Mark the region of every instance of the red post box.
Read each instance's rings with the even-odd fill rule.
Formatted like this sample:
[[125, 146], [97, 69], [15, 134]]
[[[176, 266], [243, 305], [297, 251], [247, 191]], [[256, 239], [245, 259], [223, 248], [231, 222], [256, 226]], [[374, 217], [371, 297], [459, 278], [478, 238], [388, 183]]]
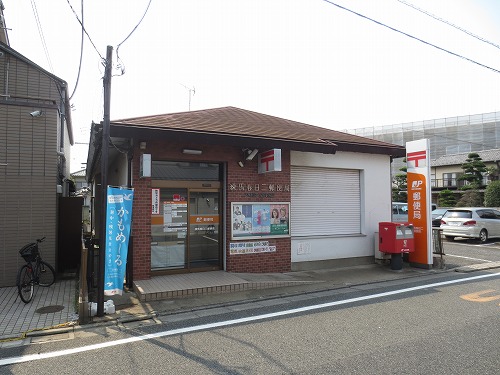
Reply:
[[414, 234], [413, 225], [409, 223], [393, 222], [379, 222], [379, 251], [384, 253], [397, 254], [413, 252], [414, 250]]

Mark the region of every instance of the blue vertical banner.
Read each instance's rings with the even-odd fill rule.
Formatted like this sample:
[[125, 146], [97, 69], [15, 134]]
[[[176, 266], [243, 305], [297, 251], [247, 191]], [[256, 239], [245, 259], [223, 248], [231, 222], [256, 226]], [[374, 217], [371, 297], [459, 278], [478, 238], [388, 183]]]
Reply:
[[122, 295], [127, 259], [128, 246], [131, 228], [132, 209], [133, 197], [133, 189], [121, 187], [115, 187], [107, 186], [107, 193], [106, 218], [106, 235], [104, 287], [104, 295]]

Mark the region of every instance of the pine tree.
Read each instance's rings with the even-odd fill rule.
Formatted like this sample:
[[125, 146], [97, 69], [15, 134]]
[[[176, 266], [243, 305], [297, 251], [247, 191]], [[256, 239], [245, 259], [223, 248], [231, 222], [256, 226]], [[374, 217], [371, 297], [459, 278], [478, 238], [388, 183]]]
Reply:
[[458, 178], [459, 180], [466, 181], [470, 183], [462, 188], [464, 190], [474, 189], [478, 189], [482, 184], [483, 179], [483, 175], [488, 172], [488, 170], [481, 157], [476, 153], [469, 153], [467, 159], [461, 166], [464, 172], [464, 174]]
[[[394, 176], [392, 183], [392, 201], [397, 202], [407, 202], [407, 167], [405, 166], [398, 169], [403, 173], [399, 173]], [[406, 159], [402, 160], [406, 163]]]

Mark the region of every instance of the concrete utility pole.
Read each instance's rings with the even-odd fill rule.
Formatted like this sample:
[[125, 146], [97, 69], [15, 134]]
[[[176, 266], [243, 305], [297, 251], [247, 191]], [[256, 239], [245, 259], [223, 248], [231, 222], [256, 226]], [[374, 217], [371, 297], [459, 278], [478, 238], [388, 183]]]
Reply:
[[102, 196], [100, 241], [99, 258], [98, 289], [97, 287], [97, 316], [102, 317], [104, 314], [104, 283], [105, 279], [104, 275], [105, 271], [106, 235], [107, 230], [106, 225], [107, 186], [108, 158], [109, 151], [108, 148], [110, 136], [110, 110], [111, 88], [112, 66], [112, 58], [113, 46], [107, 46], [107, 50], [105, 66], [105, 72], [103, 81], [104, 93], [104, 109], [102, 133], [101, 160], [101, 196]]

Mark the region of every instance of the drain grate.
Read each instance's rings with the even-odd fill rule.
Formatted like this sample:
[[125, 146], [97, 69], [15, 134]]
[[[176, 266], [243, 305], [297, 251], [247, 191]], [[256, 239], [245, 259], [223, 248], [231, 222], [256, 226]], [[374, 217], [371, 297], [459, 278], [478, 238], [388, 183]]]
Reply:
[[42, 307], [36, 310], [35, 312], [39, 314], [45, 314], [58, 312], [63, 310], [64, 308], [64, 306], [60, 305], [51, 305], [53, 306], [48, 306]]

